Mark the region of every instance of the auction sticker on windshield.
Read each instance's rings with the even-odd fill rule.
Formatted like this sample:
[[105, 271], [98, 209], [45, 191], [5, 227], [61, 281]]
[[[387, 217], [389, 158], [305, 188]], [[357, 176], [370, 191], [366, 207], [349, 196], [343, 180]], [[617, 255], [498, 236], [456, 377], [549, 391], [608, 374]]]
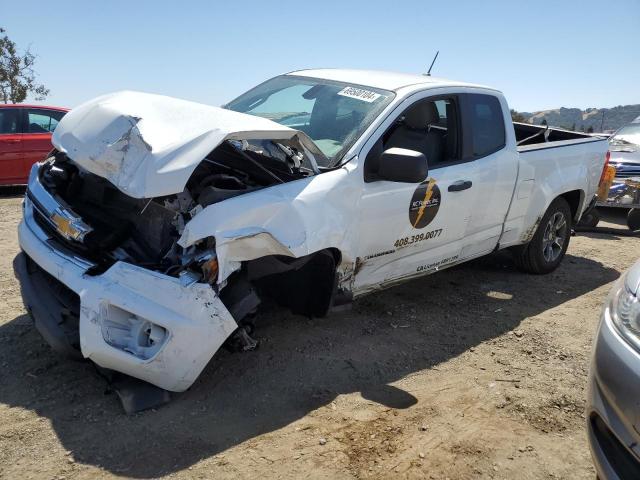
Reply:
[[339, 95], [356, 99], [370, 103], [378, 99], [381, 95], [377, 93], [367, 90], [359, 88], [353, 87], [346, 87], [337, 94]]

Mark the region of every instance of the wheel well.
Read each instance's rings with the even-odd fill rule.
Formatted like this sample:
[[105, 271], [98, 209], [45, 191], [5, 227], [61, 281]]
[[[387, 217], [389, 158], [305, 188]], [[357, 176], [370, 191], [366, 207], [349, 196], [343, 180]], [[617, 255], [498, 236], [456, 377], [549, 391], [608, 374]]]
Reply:
[[[331, 304], [337, 281], [336, 269], [341, 260], [341, 252], [334, 248], [328, 248], [303, 257], [296, 258], [277, 255], [272, 255], [245, 262], [242, 269], [238, 274], [239, 279], [244, 277], [247, 286], [255, 287], [258, 297], [270, 297], [281, 305], [289, 308], [295, 313], [317, 317], [325, 316]], [[244, 291], [250, 292], [245, 286]], [[228, 287], [221, 292], [224, 294]]]
[[560, 195], [558, 196], [565, 199], [569, 205], [571, 211], [572, 217], [575, 221], [578, 218], [580, 206], [582, 202], [583, 192], [580, 190], [573, 190]]

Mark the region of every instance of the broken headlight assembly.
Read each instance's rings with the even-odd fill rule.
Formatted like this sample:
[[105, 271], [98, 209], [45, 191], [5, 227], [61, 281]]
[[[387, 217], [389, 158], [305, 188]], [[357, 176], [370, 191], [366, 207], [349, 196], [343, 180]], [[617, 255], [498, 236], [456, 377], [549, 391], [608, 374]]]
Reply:
[[618, 331], [636, 350], [640, 351], [640, 300], [637, 295], [630, 291], [625, 283], [626, 275], [623, 275], [616, 284], [609, 298], [608, 305], [612, 321]]
[[185, 250], [182, 254], [178, 256], [179, 263], [169, 268], [165, 273], [168, 274], [177, 274], [180, 279], [184, 287], [196, 282], [207, 283], [215, 287], [218, 276], [218, 263], [217, 256], [215, 252], [215, 240], [210, 237]]
[[200, 265], [200, 269], [202, 273], [203, 277], [203, 281], [212, 285], [216, 285], [218, 274], [218, 263], [217, 258], [214, 253], [210, 258], [205, 259]]

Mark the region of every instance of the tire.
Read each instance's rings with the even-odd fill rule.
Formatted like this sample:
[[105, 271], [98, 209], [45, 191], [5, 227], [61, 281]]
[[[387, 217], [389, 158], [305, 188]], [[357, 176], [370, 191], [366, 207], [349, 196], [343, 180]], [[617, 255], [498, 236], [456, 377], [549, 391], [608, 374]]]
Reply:
[[517, 266], [525, 272], [536, 274], [545, 274], [554, 271], [560, 264], [567, 250], [571, 233], [572, 219], [570, 207], [564, 198], [560, 197], [554, 200], [548, 208], [538, 226], [535, 233], [529, 242], [514, 249], [514, 259]]
[[600, 220], [600, 216], [599, 212], [596, 208], [592, 208], [590, 211], [583, 215], [578, 223], [578, 227], [595, 228]]
[[640, 208], [634, 208], [629, 210], [627, 217], [627, 225], [630, 230], [636, 232], [634, 231], [640, 230]]

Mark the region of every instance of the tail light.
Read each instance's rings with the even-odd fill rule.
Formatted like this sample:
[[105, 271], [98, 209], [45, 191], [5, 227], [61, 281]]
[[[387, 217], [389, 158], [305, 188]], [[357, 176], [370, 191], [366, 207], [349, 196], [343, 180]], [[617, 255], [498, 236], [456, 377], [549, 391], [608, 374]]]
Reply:
[[616, 176], [616, 167], [609, 164], [610, 157], [610, 153], [611, 152], [607, 151], [604, 166], [599, 183], [597, 192], [597, 196], [600, 201], [604, 201], [608, 198], [611, 187]]

